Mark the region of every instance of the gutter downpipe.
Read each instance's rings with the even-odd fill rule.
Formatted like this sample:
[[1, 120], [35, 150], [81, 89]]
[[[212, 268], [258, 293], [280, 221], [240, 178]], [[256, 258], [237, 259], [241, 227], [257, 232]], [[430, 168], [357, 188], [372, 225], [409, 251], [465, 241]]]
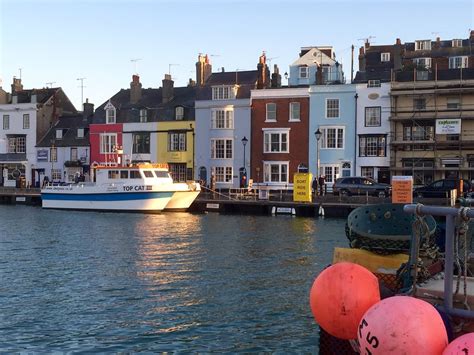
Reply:
[[354, 148], [354, 176], [359, 176], [357, 172], [357, 167], [356, 163], [357, 159], [357, 146], [358, 138], [357, 131], [358, 133], [357, 127], [358, 113], [357, 108], [358, 110], [358, 104], [357, 106], [358, 100], [358, 96], [357, 91], [355, 95], [354, 94], [355, 102], [355, 135]]

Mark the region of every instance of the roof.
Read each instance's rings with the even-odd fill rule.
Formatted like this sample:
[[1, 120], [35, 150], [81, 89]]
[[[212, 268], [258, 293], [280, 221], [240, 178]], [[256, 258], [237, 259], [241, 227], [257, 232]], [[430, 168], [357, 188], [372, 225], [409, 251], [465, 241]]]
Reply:
[[17, 103], [31, 103], [31, 99], [32, 95], [36, 94], [36, 102], [39, 103], [45, 104], [60, 88], [44, 88], [42, 89], [36, 89], [22, 90], [15, 93], [14, 96], [16, 95], [17, 97]]
[[391, 71], [389, 70], [377, 70], [379, 71], [373, 70], [375, 71], [359, 71], [357, 72], [353, 82], [354, 84], [361, 83], [366, 83], [370, 80], [379, 80], [382, 82], [390, 82], [391, 80]]
[[292, 66], [311, 65], [334, 65], [336, 61], [327, 55], [322, 51], [318, 48], [314, 47], [310, 49], [303, 55], [290, 65]]
[[205, 83], [203, 87], [200, 88], [196, 98], [198, 100], [208, 100], [212, 99], [212, 86], [223, 85], [238, 85], [238, 90], [236, 95], [236, 99], [241, 99], [250, 98], [250, 94], [251, 90], [256, 88], [258, 76], [258, 70], [254, 70], [250, 71], [240, 71], [226, 72], [212, 73]]
[[[60, 117], [54, 126], [53, 125], [35, 147], [51, 147], [53, 142], [56, 147], [62, 147], [89, 146], [89, 125], [92, 120], [92, 114], [88, 117], [84, 117], [82, 113], [77, 115], [65, 115]], [[80, 138], [76, 136], [79, 128], [84, 128], [84, 137]], [[63, 130], [63, 135], [61, 139], [56, 139], [56, 130]]]
[[140, 110], [147, 109], [147, 122], [168, 121], [175, 121], [175, 107], [184, 107], [184, 117], [188, 120], [194, 120], [194, 104], [198, 88], [190, 86], [185, 87], [179, 87], [173, 88], [173, 98], [168, 102], [162, 103], [162, 88], [156, 89], [150, 88], [141, 90], [141, 97], [139, 101], [132, 104], [130, 101], [130, 89], [122, 89], [96, 109], [93, 120], [94, 124], [106, 123], [106, 114], [104, 109], [109, 101], [117, 109], [116, 123], [140, 122]]

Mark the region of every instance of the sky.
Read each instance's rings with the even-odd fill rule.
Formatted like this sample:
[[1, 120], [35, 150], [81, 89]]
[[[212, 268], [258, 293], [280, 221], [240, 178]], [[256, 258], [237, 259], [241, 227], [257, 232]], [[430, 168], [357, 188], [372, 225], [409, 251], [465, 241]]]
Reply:
[[411, 0], [335, 0], [329, 1], [307, 0], [78, 0], [0, 0], [0, 85], [10, 93], [13, 77], [21, 77], [24, 89], [51, 87], [61, 87], [78, 110], [82, 109], [81, 93], [98, 107], [122, 88], [129, 88], [132, 75], [138, 73], [144, 88], [159, 88], [165, 74], [170, 73], [175, 82], [175, 87], [187, 85], [189, 78], [195, 79], [195, 65], [199, 53], [209, 54], [214, 73], [223, 67], [228, 71], [256, 69], [259, 56], [265, 51], [270, 69], [277, 63], [282, 74], [287, 71], [290, 64], [297, 60], [301, 46], [333, 46], [338, 61], [342, 63], [346, 78], [350, 79], [351, 61], [351, 46], [354, 45], [354, 72], [358, 69], [358, 49], [368, 38], [373, 45], [394, 44], [397, 37], [404, 42], [412, 42], [419, 39], [440, 39], [468, 38], [470, 29], [474, 29], [474, 0]]

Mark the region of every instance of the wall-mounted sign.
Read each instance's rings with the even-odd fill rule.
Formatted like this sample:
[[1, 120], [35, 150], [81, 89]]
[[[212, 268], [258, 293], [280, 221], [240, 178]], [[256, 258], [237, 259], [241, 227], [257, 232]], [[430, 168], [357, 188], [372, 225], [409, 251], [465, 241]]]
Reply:
[[379, 94], [375, 93], [370, 93], [368, 96], [369, 99], [374, 100], [378, 99], [379, 98]]
[[461, 132], [461, 119], [440, 119], [436, 120], [436, 134], [460, 134]]
[[37, 150], [37, 161], [48, 161], [48, 150], [46, 149], [39, 149], [41, 150]]

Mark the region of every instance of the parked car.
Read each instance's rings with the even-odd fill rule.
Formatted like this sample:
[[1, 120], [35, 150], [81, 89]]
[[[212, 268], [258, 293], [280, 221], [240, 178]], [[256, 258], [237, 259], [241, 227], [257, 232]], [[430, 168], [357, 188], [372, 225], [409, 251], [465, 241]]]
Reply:
[[[424, 186], [418, 187], [414, 189], [414, 197], [425, 197], [440, 198], [449, 197], [449, 191], [453, 190], [458, 188], [460, 180], [456, 179], [442, 179], [433, 182]], [[470, 182], [466, 180], [463, 180], [463, 196], [465, 196], [472, 191], [472, 186]]]
[[351, 195], [366, 195], [367, 193], [374, 196], [385, 197], [391, 195], [391, 187], [389, 184], [379, 183], [374, 180], [370, 178], [364, 177], [343, 177], [337, 179], [333, 185], [333, 191], [334, 195], [350, 196]]

